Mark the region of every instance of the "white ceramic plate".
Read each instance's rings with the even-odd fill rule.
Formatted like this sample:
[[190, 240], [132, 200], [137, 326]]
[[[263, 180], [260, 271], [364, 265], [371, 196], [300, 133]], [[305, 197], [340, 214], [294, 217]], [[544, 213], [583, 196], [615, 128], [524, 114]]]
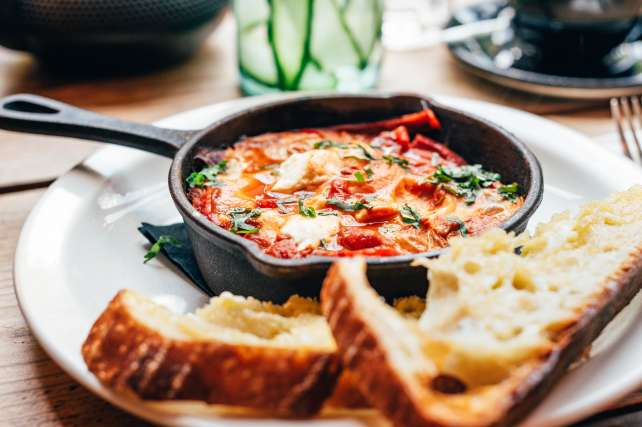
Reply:
[[[125, 288], [135, 289], [178, 311], [187, 311], [205, 303], [207, 299], [166, 261], [156, 260], [146, 265], [142, 263], [146, 242], [136, 230], [142, 220], [157, 224], [172, 223], [180, 219], [167, 191], [166, 182], [169, 160], [157, 156], [120, 147], [107, 147], [94, 155], [54, 183], [32, 211], [22, 231], [15, 258], [15, 286], [21, 307], [32, 331], [45, 350], [66, 372], [93, 392], [128, 411], [153, 422], [169, 425], [198, 426], [202, 425], [233, 426], [300, 424], [304, 421], [228, 418], [199, 412], [182, 415], [161, 410], [155, 405], [120, 396], [103, 387], [87, 370], [80, 355], [81, 344], [95, 319], [118, 290]], [[628, 161], [602, 149], [583, 136], [548, 120], [492, 104], [443, 97], [440, 101], [498, 122], [527, 142], [541, 161], [546, 183], [543, 203], [531, 221], [531, 226], [550, 217], [552, 213], [577, 206], [581, 201], [604, 197], [610, 193], [642, 182], [642, 171]], [[642, 328], [631, 328], [632, 323], [642, 320], [638, 307], [642, 301], [638, 298], [607, 330], [594, 346], [593, 354], [588, 362], [568, 373], [525, 423], [529, 426], [554, 426], [574, 421], [601, 410], [642, 385], [642, 364], [638, 361], [642, 350]], [[186, 129], [203, 127], [232, 110], [263, 100], [254, 98], [214, 105], [178, 115], [162, 121], [159, 125]], [[358, 419], [350, 418], [317, 419], [306, 423], [321, 426], [354, 426], [379, 422], [375, 415]]]

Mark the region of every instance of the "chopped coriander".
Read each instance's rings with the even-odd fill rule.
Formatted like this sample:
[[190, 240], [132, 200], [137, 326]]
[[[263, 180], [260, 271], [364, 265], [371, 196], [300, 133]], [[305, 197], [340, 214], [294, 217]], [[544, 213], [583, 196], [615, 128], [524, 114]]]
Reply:
[[226, 171], [228, 161], [226, 160], [221, 160], [221, 161], [213, 165], [206, 168], [201, 171], [208, 179], [215, 179], [216, 176]]
[[206, 181], [206, 179], [204, 175], [199, 172], [193, 172], [186, 178], [186, 182], [187, 184], [190, 188], [199, 187], [203, 187]]
[[283, 199], [276, 202], [277, 207], [280, 213], [287, 214], [291, 212], [291, 211], [284, 205], [289, 204], [297, 203], [298, 199], [296, 198], [289, 198], [287, 199]]
[[445, 191], [464, 199], [467, 204], [473, 204], [481, 190], [488, 187], [501, 179], [500, 175], [496, 173], [484, 170], [480, 164], [474, 165], [467, 165], [456, 167], [445, 167], [440, 165], [429, 179], [429, 182], [433, 184], [442, 184]]
[[387, 156], [383, 156], [383, 160], [384, 160], [390, 165], [396, 164], [397, 165], [406, 170], [407, 170], [409, 165], [409, 161], [405, 159], [398, 157], [386, 155]]
[[360, 148], [363, 153], [364, 157], [368, 160], [378, 160], [375, 156], [366, 149], [367, 148], [362, 145], [359, 145], [358, 148]]
[[372, 179], [374, 175], [374, 173], [372, 169], [368, 166], [364, 168], [364, 170], [368, 179]]
[[228, 160], [222, 160], [221, 161], [213, 165], [204, 168], [198, 172], [192, 172], [186, 179], [186, 183], [190, 188], [217, 185], [216, 180], [217, 176], [222, 173], [226, 171]]
[[322, 212], [317, 212], [317, 215], [320, 216], [337, 216], [339, 215], [335, 212], [321, 211]]
[[372, 207], [364, 201], [357, 201], [352, 203], [335, 198], [332, 198], [326, 201], [327, 206], [328, 205], [334, 206], [344, 211], [358, 211], [364, 209], [369, 209]]
[[256, 233], [260, 230], [246, 222], [250, 219], [255, 218], [261, 215], [261, 209], [254, 209], [252, 210], [244, 208], [234, 208], [229, 211], [229, 214], [232, 219], [232, 224], [231, 231], [236, 234], [249, 234]]
[[404, 223], [409, 224], [418, 229], [420, 228], [420, 224], [421, 218], [418, 212], [412, 207], [405, 203], [400, 210], [400, 215]]
[[454, 223], [458, 225], [458, 231], [460, 232], [461, 236], [467, 236], [468, 234], [468, 230], [465, 223], [459, 218], [457, 217], [449, 217], [445, 219], [449, 222]]
[[500, 186], [498, 189], [498, 193], [503, 196], [503, 198], [510, 201], [514, 203], [516, 201], [518, 194], [519, 189], [519, 185], [516, 183], [512, 183], [512, 184]]
[[326, 139], [316, 142], [313, 146], [314, 149], [320, 149], [339, 148], [346, 149], [350, 147], [347, 144], [341, 143], [334, 141]]
[[181, 243], [173, 237], [169, 235], [161, 235], [156, 241], [150, 248], [144, 257], [144, 263], [147, 263], [158, 255], [163, 247], [169, 245], [177, 247], [182, 247]]
[[449, 182], [453, 181], [453, 179], [449, 174], [447, 170], [442, 166], [438, 166], [434, 173], [433, 174], [430, 178], [430, 182], [434, 184]]
[[354, 174], [357, 183], [365, 183], [366, 181], [365, 177], [364, 176], [360, 171], [355, 171]]
[[298, 206], [299, 214], [305, 217], [314, 218], [318, 217], [316, 211], [314, 207], [305, 207], [302, 199], [298, 199]]
[[352, 154], [343, 156], [345, 158], [353, 158], [359, 160], [369, 161], [374, 160], [380, 160], [380, 159], [376, 157], [364, 146], [359, 144], [360, 145], [353, 145], [354, 148], [361, 150], [362, 154], [363, 155], [356, 155]]

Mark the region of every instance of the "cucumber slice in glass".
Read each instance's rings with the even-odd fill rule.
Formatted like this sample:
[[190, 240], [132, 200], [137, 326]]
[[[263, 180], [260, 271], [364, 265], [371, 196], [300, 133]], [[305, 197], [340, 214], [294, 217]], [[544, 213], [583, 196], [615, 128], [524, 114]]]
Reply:
[[350, 33], [338, 4], [333, 0], [315, 0], [314, 3], [313, 16], [314, 16], [310, 46], [311, 54], [320, 65], [323, 70], [327, 72], [333, 72], [344, 67], [358, 67], [361, 62], [358, 52], [358, 46]]
[[260, 82], [270, 86], [276, 86], [278, 83], [278, 71], [276, 66], [272, 49], [269, 43], [267, 24], [258, 25], [256, 24], [239, 33], [239, 64], [241, 72]]
[[347, 4], [344, 13], [345, 20], [353, 38], [358, 46], [359, 50], [361, 65], [364, 66], [368, 59], [376, 42], [378, 40], [381, 28], [381, 17], [379, 0], [350, 0]]
[[269, 18], [270, 10], [267, 0], [234, 0], [234, 10], [236, 17], [238, 27], [240, 32], [250, 29], [253, 25], [265, 24]]
[[336, 3], [339, 9], [343, 11], [349, 3], [352, 0], [335, 0]]
[[299, 89], [304, 90], [315, 90], [334, 89], [337, 84], [337, 79], [333, 74], [322, 71], [312, 61], [307, 63], [299, 83]]
[[307, 59], [311, 24], [312, 0], [271, 0], [271, 12], [269, 29], [271, 41], [280, 75], [282, 87], [286, 89], [296, 89]]

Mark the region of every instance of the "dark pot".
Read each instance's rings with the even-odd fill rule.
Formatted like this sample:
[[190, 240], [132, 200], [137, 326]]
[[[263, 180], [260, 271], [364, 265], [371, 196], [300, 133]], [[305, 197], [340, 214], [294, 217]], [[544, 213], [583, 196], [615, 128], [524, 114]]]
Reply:
[[0, 5], [0, 45], [33, 53], [49, 66], [58, 69], [78, 71], [97, 71], [106, 68], [105, 73], [123, 72], [137, 68], [169, 64], [185, 59], [195, 51], [210, 33], [223, 15], [227, 0], [140, 0], [133, 1], [107, 0], [1, 0]]

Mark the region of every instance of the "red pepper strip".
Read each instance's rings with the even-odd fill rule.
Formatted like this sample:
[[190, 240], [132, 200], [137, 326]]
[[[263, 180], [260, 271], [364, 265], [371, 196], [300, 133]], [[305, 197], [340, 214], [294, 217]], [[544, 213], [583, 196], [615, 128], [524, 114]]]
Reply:
[[418, 128], [427, 124], [430, 128], [437, 130], [441, 130], [441, 124], [432, 109], [427, 108], [419, 112], [408, 114], [396, 118], [368, 123], [347, 124], [330, 127], [334, 130], [360, 132], [378, 132], [384, 130], [391, 130], [400, 126], [405, 126], [409, 128]]
[[347, 181], [340, 179], [335, 179], [330, 183], [327, 198], [330, 199], [335, 197], [338, 195], [342, 197], [346, 195], [350, 194], [347, 188]]
[[381, 245], [383, 243], [383, 239], [380, 234], [373, 230], [356, 228], [357, 227], [350, 227], [342, 230], [339, 236], [338, 242], [345, 248], [351, 250], [358, 250], [376, 247]]
[[432, 109], [426, 107], [423, 111], [426, 114], [429, 125], [434, 129], [439, 130], [441, 130], [441, 124], [436, 115]]
[[278, 208], [277, 201], [279, 201], [275, 198], [257, 198], [256, 201], [256, 207], [259, 208]]
[[401, 153], [406, 152], [410, 147], [410, 137], [407, 128], [404, 126], [399, 126], [393, 130], [395, 137], [396, 142], [398, 143], [401, 148]]
[[462, 157], [455, 153], [444, 145], [437, 142], [427, 137], [420, 134], [417, 134], [413, 140], [410, 148], [415, 148], [422, 149], [433, 152], [439, 154], [441, 158], [447, 161], [454, 163], [459, 166], [467, 164], [467, 163]]
[[309, 128], [307, 128], [299, 130], [299, 132], [306, 133], [310, 133], [318, 135], [322, 137], [324, 136], [324, 134], [321, 130]]

